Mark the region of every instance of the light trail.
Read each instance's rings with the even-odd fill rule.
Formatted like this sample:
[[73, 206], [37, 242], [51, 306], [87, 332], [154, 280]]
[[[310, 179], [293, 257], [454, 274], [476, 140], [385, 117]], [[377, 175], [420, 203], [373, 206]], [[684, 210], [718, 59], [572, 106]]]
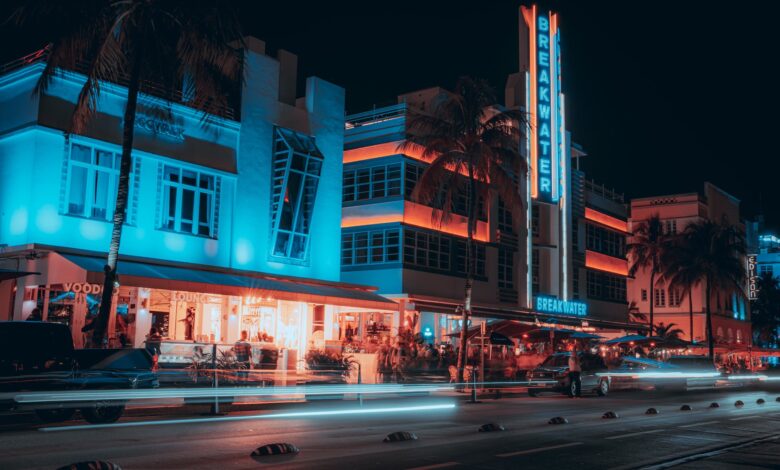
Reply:
[[153, 425], [188, 424], [223, 422], [269, 419], [298, 418], [374, 414], [385, 413], [395, 413], [454, 409], [456, 405], [452, 402], [447, 404], [425, 405], [397, 407], [369, 408], [358, 408], [354, 409], [298, 412], [279, 413], [263, 415], [235, 416], [203, 418], [195, 418], [172, 420], [161, 420], [89, 425], [63, 426], [40, 428], [41, 432], [54, 432], [95, 429], [148, 426]]
[[495, 382], [424, 384], [409, 385], [403, 384], [360, 384], [338, 385], [314, 385], [279, 387], [243, 387], [143, 389], [103, 390], [79, 390], [17, 393], [3, 395], [19, 404], [78, 403], [97, 401], [116, 401], [191, 398], [210, 399], [224, 397], [234, 398], [241, 397], [274, 398], [297, 396], [319, 396], [348, 394], [365, 395], [397, 394], [404, 395], [452, 391], [458, 388], [469, 388], [475, 386], [479, 388], [494, 387], [531, 386], [558, 383], [555, 381], [524, 381], [520, 382]]
[[631, 372], [619, 373], [608, 372], [604, 373], [597, 373], [598, 376], [613, 377], [628, 377], [636, 379], [641, 379], [646, 378], [653, 379], [676, 378], [714, 378], [723, 376], [720, 372], [703, 372], [699, 373], [691, 372]]

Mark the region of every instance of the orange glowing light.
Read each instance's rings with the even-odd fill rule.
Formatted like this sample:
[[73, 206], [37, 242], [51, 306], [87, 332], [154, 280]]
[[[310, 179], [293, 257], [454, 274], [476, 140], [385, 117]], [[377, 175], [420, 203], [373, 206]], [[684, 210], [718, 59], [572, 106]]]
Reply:
[[[464, 238], [467, 237], [467, 218], [453, 214], [448, 222], [440, 224], [436, 223], [441, 217], [441, 211], [405, 200], [403, 213], [372, 215], [364, 215], [346, 216], [342, 218], [342, 228], [347, 228], [382, 224], [387, 223], [401, 223], [440, 232], [446, 233]], [[488, 223], [477, 221], [473, 236], [476, 241], [489, 242]]]
[[586, 219], [625, 233], [628, 233], [628, 227], [627, 222], [587, 207], [585, 209], [585, 217]]
[[604, 254], [588, 250], [586, 250], [586, 267], [623, 276], [628, 276], [628, 268], [627, 261], [624, 259], [612, 257]]
[[532, 198], [538, 197], [537, 173], [538, 157], [538, 137], [536, 129], [538, 124], [537, 107], [537, 70], [536, 57], [537, 53], [536, 36], [536, 30], [537, 12], [536, 5], [531, 6], [530, 16], [525, 8], [523, 11], [524, 16], [529, 27], [529, 55], [530, 97], [529, 110], [531, 126], [530, 135], [531, 139], [530, 152], [530, 160], [531, 194]]
[[[405, 141], [395, 141], [346, 150], [343, 152], [343, 163], [345, 164], [375, 159], [395, 155], [403, 155], [418, 161], [430, 164], [435, 158], [434, 156], [428, 157], [424, 156], [424, 148], [417, 144], [412, 144], [401, 151], [399, 147]], [[464, 176], [468, 176], [466, 169], [462, 169], [458, 172]], [[449, 171], [454, 171], [454, 167], [448, 166]]]

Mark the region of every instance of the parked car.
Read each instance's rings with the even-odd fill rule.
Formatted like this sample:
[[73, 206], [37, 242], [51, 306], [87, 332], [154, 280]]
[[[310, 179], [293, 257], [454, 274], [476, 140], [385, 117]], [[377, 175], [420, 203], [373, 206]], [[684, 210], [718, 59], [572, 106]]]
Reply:
[[157, 376], [152, 370], [152, 358], [145, 349], [74, 349], [70, 328], [66, 325], [57, 323], [12, 321], [0, 323], [0, 406], [0, 410], [13, 412], [33, 410], [43, 420], [49, 422], [63, 421], [71, 418], [77, 409], [89, 423], [109, 423], [118, 420], [124, 412], [125, 403], [114, 401], [64, 404], [30, 405], [19, 403], [13, 398], [20, 392], [111, 389], [153, 388], [159, 386]]
[[[568, 363], [571, 353], [567, 352], [561, 352], [547, 357], [544, 362], [528, 374], [528, 379], [533, 383], [528, 389], [529, 396], [536, 396], [542, 392], [555, 392], [575, 396], [575, 385], [568, 377], [569, 370]], [[607, 367], [601, 356], [585, 352], [578, 352], [580, 360], [582, 389], [583, 393], [593, 392], [600, 396], [606, 396], [610, 389], [610, 378], [606, 375], [599, 375], [607, 372]]]

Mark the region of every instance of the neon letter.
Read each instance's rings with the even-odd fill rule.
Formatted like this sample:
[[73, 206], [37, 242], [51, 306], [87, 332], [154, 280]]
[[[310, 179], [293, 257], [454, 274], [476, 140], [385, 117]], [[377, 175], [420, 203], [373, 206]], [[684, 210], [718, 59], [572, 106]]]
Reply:
[[549, 67], [549, 53], [545, 52], [539, 52], [539, 64], [540, 66]]

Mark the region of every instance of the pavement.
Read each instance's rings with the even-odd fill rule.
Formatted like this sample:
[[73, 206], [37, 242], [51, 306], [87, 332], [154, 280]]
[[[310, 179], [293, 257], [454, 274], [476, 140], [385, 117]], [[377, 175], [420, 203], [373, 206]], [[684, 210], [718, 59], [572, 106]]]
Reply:
[[[466, 396], [441, 395], [364, 400], [362, 408], [353, 400], [268, 405], [264, 410], [232, 412], [223, 417], [204, 417], [190, 412], [139, 414], [122, 419], [118, 424], [101, 427], [83, 427], [80, 421], [48, 425], [18, 422], [15, 426], [0, 427], [0, 469], [53, 469], [72, 462], [104, 458], [126, 469], [175, 468], [201, 469], [226, 468], [356, 469], [515, 468], [568, 468], [629, 469], [635, 468], [728, 469], [780, 468], [780, 402], [775, 401], [780, 390], [730, 389], [726, 390], [671, 393], [649, 392], [613, 392], [609, 397], [573, 399], [554, 395], [538, 397], [512, 397], [466, 405]], [[254, 448], [274, 442], [291, 442], [301, 450], [297, 455], [249, 457]], [[393, 431], [408, 431], [419, 437], [415, 441], [384, 443], [383, 438]], [[502, 432], [476, 432], [480, 424], [498, 422], [507, 428]], [[558, 415], [567, 419], [569, 424], [550, 425], [547, 420]], [[618, 419], [601, 419], [605, 411], [616, 411]], [[660, 411], [655, 415], [644, 414], [650, 406]], [[720, 408], [707, 408], [713, 400], [720, 404]], [[680, 411], [682, 404], [690, 405], [692, 411]], [[746, 405], [735, 408], [734, 401], [742, 400]], [[758, 397], [766, 401], [762, 406], [756, 403]]]

